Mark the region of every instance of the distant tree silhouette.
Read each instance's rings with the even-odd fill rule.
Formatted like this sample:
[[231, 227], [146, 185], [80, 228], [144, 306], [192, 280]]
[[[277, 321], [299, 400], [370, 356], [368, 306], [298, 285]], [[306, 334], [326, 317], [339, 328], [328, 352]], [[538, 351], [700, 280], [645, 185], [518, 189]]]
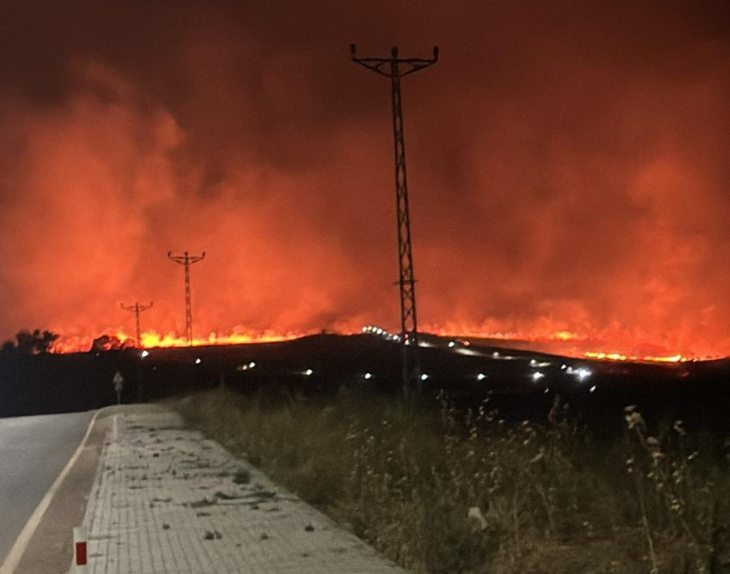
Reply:
[[17, 352], [25, 354], [32, 354], [34, 355], [47, 353], [51, 351], [54, 342], [59, 338], [58, 334], [45, 330], [36, 329], [32, 331], [26, 330], [22, 330], [17, 333], [15, 343], [11, 340], [7, 341], [2, 344], [2, 352]]
[[124, 349], [126, 346], [117, 336], [104, 334], [93, 340], [90, 352], [111, 351]]

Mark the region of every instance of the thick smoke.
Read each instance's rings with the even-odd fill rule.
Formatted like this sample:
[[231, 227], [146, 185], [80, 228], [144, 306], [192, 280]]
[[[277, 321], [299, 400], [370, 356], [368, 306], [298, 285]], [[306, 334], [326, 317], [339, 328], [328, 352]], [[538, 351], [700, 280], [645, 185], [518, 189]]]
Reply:
[[386, 56], [395, 44], [404, 56], [428, 56], [437, 43], [443, 56], [436, 66], [402, 81], [419, 317], [423, 328], [546, 336], [564, 330], [626, 353], [730, 354], [729, 256], [730, 168], [726, 157], [730, 138], [730, 16], [725, 2], [620, 1], [607, 3], [482, 2], [461, 6], [386, 1], [362, 7], [338, 2], [131, 2], [114, 4], [75, 0], [68, 2], [6, 3], [0, 10], [0, 277], [0, 338], [10, 338], [19, 328], [49, 328], [69, 337], [132, 329], [133, 319], [118, 303], [156, 302], [143, 316], [144, 328], [184, 333], [183, 269], [166, 258], [167, 251], [208, 254], [191, 269], [196, 336], [240, 330], [302, 333], [321, 329], [354, 330], [369, 322], [398, 329], [397, 263], [389, 82], [349, 62], [349, 43], [355, 41], [361, 55]]

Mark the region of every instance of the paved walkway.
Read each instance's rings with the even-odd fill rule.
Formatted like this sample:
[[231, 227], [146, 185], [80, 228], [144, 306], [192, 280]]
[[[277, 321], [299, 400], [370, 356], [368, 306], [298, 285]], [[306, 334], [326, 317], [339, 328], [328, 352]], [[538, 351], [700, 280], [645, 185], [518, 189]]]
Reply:
[[376, 553], [372, 548], [316, 510], [272, 482], [268, 477], [246, 462], [233, 457], [219, 445], [184, 427], [179, 416], [168, 411], [150, 410], [115, 413], [103, 448], [83, 523], [88, 535], [89, 573], [150, 574], [162, 573], [181, 574], [243, 573], [248, 574], [404, 574], [403, 570]]

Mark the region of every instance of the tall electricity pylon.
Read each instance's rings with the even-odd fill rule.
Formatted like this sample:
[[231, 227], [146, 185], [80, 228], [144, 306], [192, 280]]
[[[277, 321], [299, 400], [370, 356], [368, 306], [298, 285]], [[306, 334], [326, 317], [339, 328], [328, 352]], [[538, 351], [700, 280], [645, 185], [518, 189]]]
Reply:
[[405, 76], [431, 66], [438, 61], [438, 47], [433, 48], [433, 57], [429, 59], [413, 58], [399, 58], [397, 46], [392, 48], [390, 58], [357, 58], [356, 53], [356, 46], [351, 44], [351, 60], [372, 71], [391, 79], [393, 133], [394, 138], [396, 202], [400, 277], [399, 275], [401, 322], [402, 368], [403, 393], [407, 396], [413, 388], [420, 394], [422, 386], [418, 348], [418, 338], [415, 287], [411, 238], [407, 180], [403, 116], [401, 98], [400, 79]]
[[145, 311], [153, 306], [153, 302], [150, 302], [149, 305], [141, 305], [137, 302], [132, 306], [121, 303], [121, 308], [132, 312], [135, 314], [136, 334], [135, 346], [139, 348], [141, 340], [140, 337], [141, 333], [140, 326], [140, 316], [141, 312]]
[[175, 262], [184, 266], [185, 296], [186, 328], [185, 335], [189, 345], [193, 345], [192, 326], [191, 294], [190, 281], [190, 265], [203, 260], [206, 255], [204, 251], [201, 256], [190, 256], [187, 251], [182, 255], [173, 255], [172, 252], [168, 252], [168, 258]]

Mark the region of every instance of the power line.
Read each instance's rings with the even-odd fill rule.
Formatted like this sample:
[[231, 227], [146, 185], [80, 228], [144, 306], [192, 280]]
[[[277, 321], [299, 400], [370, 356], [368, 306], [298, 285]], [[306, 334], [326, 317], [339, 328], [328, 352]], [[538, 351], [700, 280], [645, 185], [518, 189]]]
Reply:
[[190, 281], [190, 265], [203, 260], [206, 255], [204, 251], [200, 256], [190, 256], [186, 250], [183, 255], [173, 255], [172, 252], [168, 252], [168, 258], [175, 262], [184, 266], [185, 296], [185, 312], [186, 326], [185, 335], [189, 345], [193, 345], [192, 326], [191, 294]]
[[350, 44], [351, 60], [374, 72], [391, 79], [392, 115], [394, 142], [397, 226], [398, 232], [400, 309], [401, 314], [402, 376], [404, 394], [408, 395], [411, 389], [416, 389], [420, 393], [422, 386], [418, 348], [418, 336], [415, 289], [408, 196], [403, 116], [401, 98], [400, 78], [431, 66], [438, 61], [438, 47], [433, 48], [433, 57], [429, 59], [415, 58], [399, 58], [397, 46], [392, 48], [390, 58], [357, 58], [355, 44]]
[[141, 334], [140, 323], [140, 314], [153, 306], [153, 302], [151, 302], [147, 305], [141, 305], [136, 302], [133, 306], [131, 305], [120, 304], [122, 309], [130, 311], [135, 314], [136, 336], [135, 342], [135, 346], [139, 348], [141, 340], [140, 336]]

